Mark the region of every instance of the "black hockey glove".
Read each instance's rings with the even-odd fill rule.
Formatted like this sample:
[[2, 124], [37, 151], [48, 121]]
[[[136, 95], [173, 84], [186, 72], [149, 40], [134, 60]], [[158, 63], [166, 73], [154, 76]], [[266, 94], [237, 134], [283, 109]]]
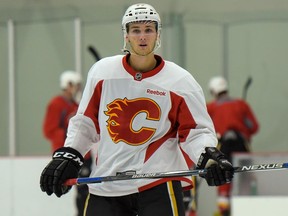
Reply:
[[[205, 150], [206, 152], [201, 155], [197, 164], [196, 170], [197, 169], [201, 169], [206, 168], [207, 172], [206, 174], [200, 174], [200, 176], [206, 179], [208, 185], [211, 186], [217, 186], [229, 183], [232, 181], [234, 174], [234, 169], [232, 165], [225, 157], [223, 153], [216, 148], [214, 147], [206, 147]], [[217, 163], [213, 163], [209, 164], [208, 162], [211, 158], [213, 160]]]
[[68, 186], [62, 185], [66, 180], [72, 178], [78, 178], [78, 173], [82, 165], [84, 160], [81, 154], [76, 150], [72, 148], [68, 147], [62, 147], [54, 152], [52, 159], [48, 165], [43, 169], [40, 179], [40, 187], [42, 191], [47, 193], [50, 196], [53, 192], [58, 197], [60, 197], [71, 189], [72, 186]]

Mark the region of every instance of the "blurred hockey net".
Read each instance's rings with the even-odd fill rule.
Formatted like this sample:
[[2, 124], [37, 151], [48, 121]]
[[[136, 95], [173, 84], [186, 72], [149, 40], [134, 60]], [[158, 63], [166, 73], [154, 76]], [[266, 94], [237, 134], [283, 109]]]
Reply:
[[[235, 196], [270, 196], [286, 195], [287, 197], [288, 191], [287, 183], [288, 181], [288, 170], [283, 170], [279, 171], [274, 171], [252, 172], [238, 173], [234, 175], [232, 195]], [[251, 154], [243, 153], [238, 153], [233, 155], [233, 166], [242, 166], [256, 164], [284, 163], [288, 162], [288, 152], [286, 153], [255, 153]]]

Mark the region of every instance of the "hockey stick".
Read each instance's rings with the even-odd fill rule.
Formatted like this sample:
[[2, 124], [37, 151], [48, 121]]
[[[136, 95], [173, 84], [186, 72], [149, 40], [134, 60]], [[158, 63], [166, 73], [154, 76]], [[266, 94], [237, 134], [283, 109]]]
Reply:
[[94, 47], [90, 45], [89, 47], [88, 45], [88, 50], [92, 55], [95, 59], [97, 61], [99, 61], [101, 58], [98, 52]]
[[[166, 178], [178, 177], [189, 176], [195, 176], [204, 175], [208, 172], [207, 171], [206, 169], [201, 169], [197, 170], [175, 171], [168, 172], [150, 173], [138, 174], [137, 175], [135, 171], [129, 171], [121, 173], [118, 174], [114, 176], [96, 177], [79, 178], [69, 179], [63, 184], [67, 185], [75, 185], [106, 182], [113, 181], [126, 180], [139, 179], [143, 179]], [[234, 167], [234, 172], [236, 173], [247, 172], [264, 171], [277, 170], [288, 169], [288, 163], [276, 163], [272, 164], [249, 165], [246, 166], [236, 167]]]
[[243, 100], [246, 100], [247, 96], [248, 89], [252, 83], [252, 78], [253, 77], [249, 76], [244, 86], [243, 93], [243, 97], [242, 95]]

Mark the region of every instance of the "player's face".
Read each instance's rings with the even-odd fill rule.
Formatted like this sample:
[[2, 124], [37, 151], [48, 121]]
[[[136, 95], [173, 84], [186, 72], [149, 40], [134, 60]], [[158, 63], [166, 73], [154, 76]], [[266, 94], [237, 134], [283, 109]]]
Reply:
[[142, 56], [145, 56], [153, 52], [156, 42], [157, 38], [157, 34], [156, 25], [154, 22], [135, 22], [137, 23], [133, 23], [129, 24], [129, 29], [128, 33], [126, 37], [127, 42], [130, 43], [131, 51], [133, 53], [135, 53]]
[[76, 84], [70, 83], [68, 89], [68, 90], [72, 96], [73, 97], [75, 97], [80, 90], [81, 92], [81, 87], [82, 87], [80, 83], [78, 84]]

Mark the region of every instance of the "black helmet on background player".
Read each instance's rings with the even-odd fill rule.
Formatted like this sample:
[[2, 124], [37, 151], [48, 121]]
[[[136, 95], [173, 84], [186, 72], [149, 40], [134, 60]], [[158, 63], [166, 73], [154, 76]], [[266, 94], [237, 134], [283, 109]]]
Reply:
[[210, 79], [209, 84], [209, 90], [210, 92], [214, 97], [220, 94], [220, 93], [228, 91], [228, 85], [226, 79], [220, 76], [216, 76], [218, 77], [214, 77]]
[[151, 22], [156, 22], [156, 27], [158, 35], [157, 34], [157, 39], [156, 44], [154, 48], [154, 51], [158, 49], [161, 45], [160, 35], [161, 29], [161, 20], [159, 15], [155, 9], [151, 5], [143, 3], [139, 3], [137, 4], [131, 5], [126, 11], [122, 19], [122, 28], [124, 36], [124, 42], [123, 51], [127, 51], [126, 44], [127, 27], [129, 23], [143, 21]]

